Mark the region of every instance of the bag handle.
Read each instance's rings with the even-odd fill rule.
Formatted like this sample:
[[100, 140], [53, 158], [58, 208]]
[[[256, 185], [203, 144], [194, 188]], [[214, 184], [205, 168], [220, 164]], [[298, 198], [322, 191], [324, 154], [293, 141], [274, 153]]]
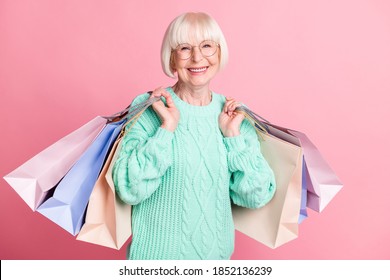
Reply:
[[[130, 105], [121, 111], [120, 111], [109, 116], [104, 116], [103, 118], [107, 119], [109, 123], [118, 120], [116, 119], [131, 118], [139, 113], [138, 112], [142, 111], [158, 100], [160, 100], [160, 98], [150, 98], [145, 101], [135, 105]], [[149, 91], [146, 93], [151, 94], [152, 92], [153, 91]]]
[[[127, 115], [124, 117], [128, 120], [122, 125], [122, 129], [118, 137], [118, 138], [123, 137], [127, 134], [138, 120], [145, 110], [155, 102], [160, 100], [160, 98], [158, 97], [153, 97], [136, 105], [128, 107]], [[153, 92], [147, 92], [150, 94]], [[131, 124], [129, 127], [127, 125]]]
[[236, 108], [237, 111], [242, 113], [247, 119], [251, 121], [252, 125], [256, 128], [257, 128], [267, 134], [269, 133], [269, 129], [267, 123], [270, 124], [270, 122], [258, 115], [252, 111], [247, 107], [244, 105], [242, 105]]

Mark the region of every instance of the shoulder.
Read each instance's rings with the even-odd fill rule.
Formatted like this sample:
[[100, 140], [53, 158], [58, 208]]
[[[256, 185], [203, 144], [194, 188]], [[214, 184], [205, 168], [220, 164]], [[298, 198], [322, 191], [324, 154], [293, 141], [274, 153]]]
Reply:
[[223, 107], [224, 106], [226, 101], [226, 97], [224, 95], [217, 93], [213, 91], [213, 93], [212, 98], [213, 96], [213, 102], [215, 99], [215, 101], [218, 106], [218, 109], [219, 107], [221, 111]]
[[212, 94], [213, 92], [213, 99], [214, 97], [217, 101], [225, 103], [226, 99], [226, 97], [224, 95], [217, 93], [213, 91]]
[[[149, 136], [153, 136], [157, 129], [161, 124], [161, 122], [159, 118], [153, 109], [152, 106], [148, 106], [139, 117], [137, 120], [137, 125], [144, 128], [142, 129], [147, 132]], [[150, 95], [149, 92], [145, 92], [138, 95], [134, 98], [131, 104], [130, 110], [134, 109], [136, 111], [134, 112], [138, 112], [145, 106], [141, 105], [138, 109], [137, 105], [141, 104], [149, 99]]]
[[147, 100], [150, 96], [151, 95], [147, 92], [140, 94], [135, 97], [132, 102], [131, 105], [132, 106], [139, 104]]

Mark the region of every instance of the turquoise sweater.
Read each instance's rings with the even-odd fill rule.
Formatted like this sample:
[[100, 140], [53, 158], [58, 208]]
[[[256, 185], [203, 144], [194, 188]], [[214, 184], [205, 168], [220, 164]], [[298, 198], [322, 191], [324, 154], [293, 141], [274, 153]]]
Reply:
[[[160, 119], [151, 107], [147, 109], [123, 140], [121, 151], [113, 169], [113, 177], [118, 195], [125, 202], [132, 205], [132, 241], [129, 254], [129, 259], [230, 259], [234, 249], [234, 226], [231, 210], [231, 202], [244, 207], [253, 208], [261, 207], [271, 200], [275, 191], [275, 181], [273, 173], [260, 151], [260, 145], [255, 130], [246, 119], [242, 123], [239, 136], [226, 138], [221, 133], [218, 123], [218, 117], [225, 103], [225, 97], [213, 92], [212, 101], [208, 106], [193, 106], [180, 99], [171, 88], [167, 88], [180, 112], [180, 119], [177, 130], [173, 133], [162, 128]], [[133, 105], [148, 99], [149, 94], [143, 94], [134, 99]]]

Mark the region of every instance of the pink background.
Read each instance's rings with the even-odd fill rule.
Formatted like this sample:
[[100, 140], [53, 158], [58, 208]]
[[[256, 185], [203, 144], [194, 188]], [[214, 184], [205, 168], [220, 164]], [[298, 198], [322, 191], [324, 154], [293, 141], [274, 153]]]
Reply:
[[[247, 1], [151, 1], [108, 1], [44, 0], [38, 1], [0, 0], [0, 111], [2, 124], [0, 177], [2, 177], [48, 146], [85, 123], [97, 115], [105, 115], [121, 110], [138, 94], [160, 86], [172, 85], [175, 80], [165, 77], [160, 66], [159, 49], [165, 29], [174, 17], [186, 11], [204, 11], [212, 15], [219, 23], [225, 34], [230, 51], [230, 60], [226, 69], [217, 76], [211, 87], [217, 92], [236, 97], [273, 123], [305, 132], [316, 145], [345, 185], [341, 191], [321, 214], [309, 210], [309, 218], [301, 224], [298, 238], [274, 250], [266, 247], [237, 232], [234, 259], [390, 259], [390, 197], [388, 161], [390, 148], [387, 143], [390, 136], [389, 122], [390, 66], [390, 3], [385, 0], [339, 0], [315, 1], [311, 0]], [[126, 245], [119, 251], [81, 242], [38, 213], [33, 213], [11, 187], [1, 178], [0, 183], [0, 259], [124, 259]]]

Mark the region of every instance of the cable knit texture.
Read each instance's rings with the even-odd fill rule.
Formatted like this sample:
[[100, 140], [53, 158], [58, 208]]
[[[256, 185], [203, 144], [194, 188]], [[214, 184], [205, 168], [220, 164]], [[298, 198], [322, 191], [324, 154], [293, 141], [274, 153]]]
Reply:
[[[230, 259], [234, 249], [234, 227], [231, 210], [231, 202], [244, 207], [255, 208], [261, 207], [271, 200], [275, 191], [275, 179], [272, 171], [261, 153], [256, 131], [246, 119], [242, 123], [239, 136], [224, 138], [219, 128], [218, 117], [225, 103], [225, 97], [213, 92], [211, 104], [204, 106], [193, 106], [183, 101], [173, 92], [172, 88], [167, 88], [180, 112], [179, 125], [174, 133], [161, 128], [161, 121], [151, 107], [146, 110], [123, 140], [122, 148], [113, 170], [113, 177], [117, 193], [124, 202], [132, 205], [132, 226], [133, 234], [128, 259]], [[149, 94], [141, 94], [132, 103], [137, 104], [147, 99]]]

